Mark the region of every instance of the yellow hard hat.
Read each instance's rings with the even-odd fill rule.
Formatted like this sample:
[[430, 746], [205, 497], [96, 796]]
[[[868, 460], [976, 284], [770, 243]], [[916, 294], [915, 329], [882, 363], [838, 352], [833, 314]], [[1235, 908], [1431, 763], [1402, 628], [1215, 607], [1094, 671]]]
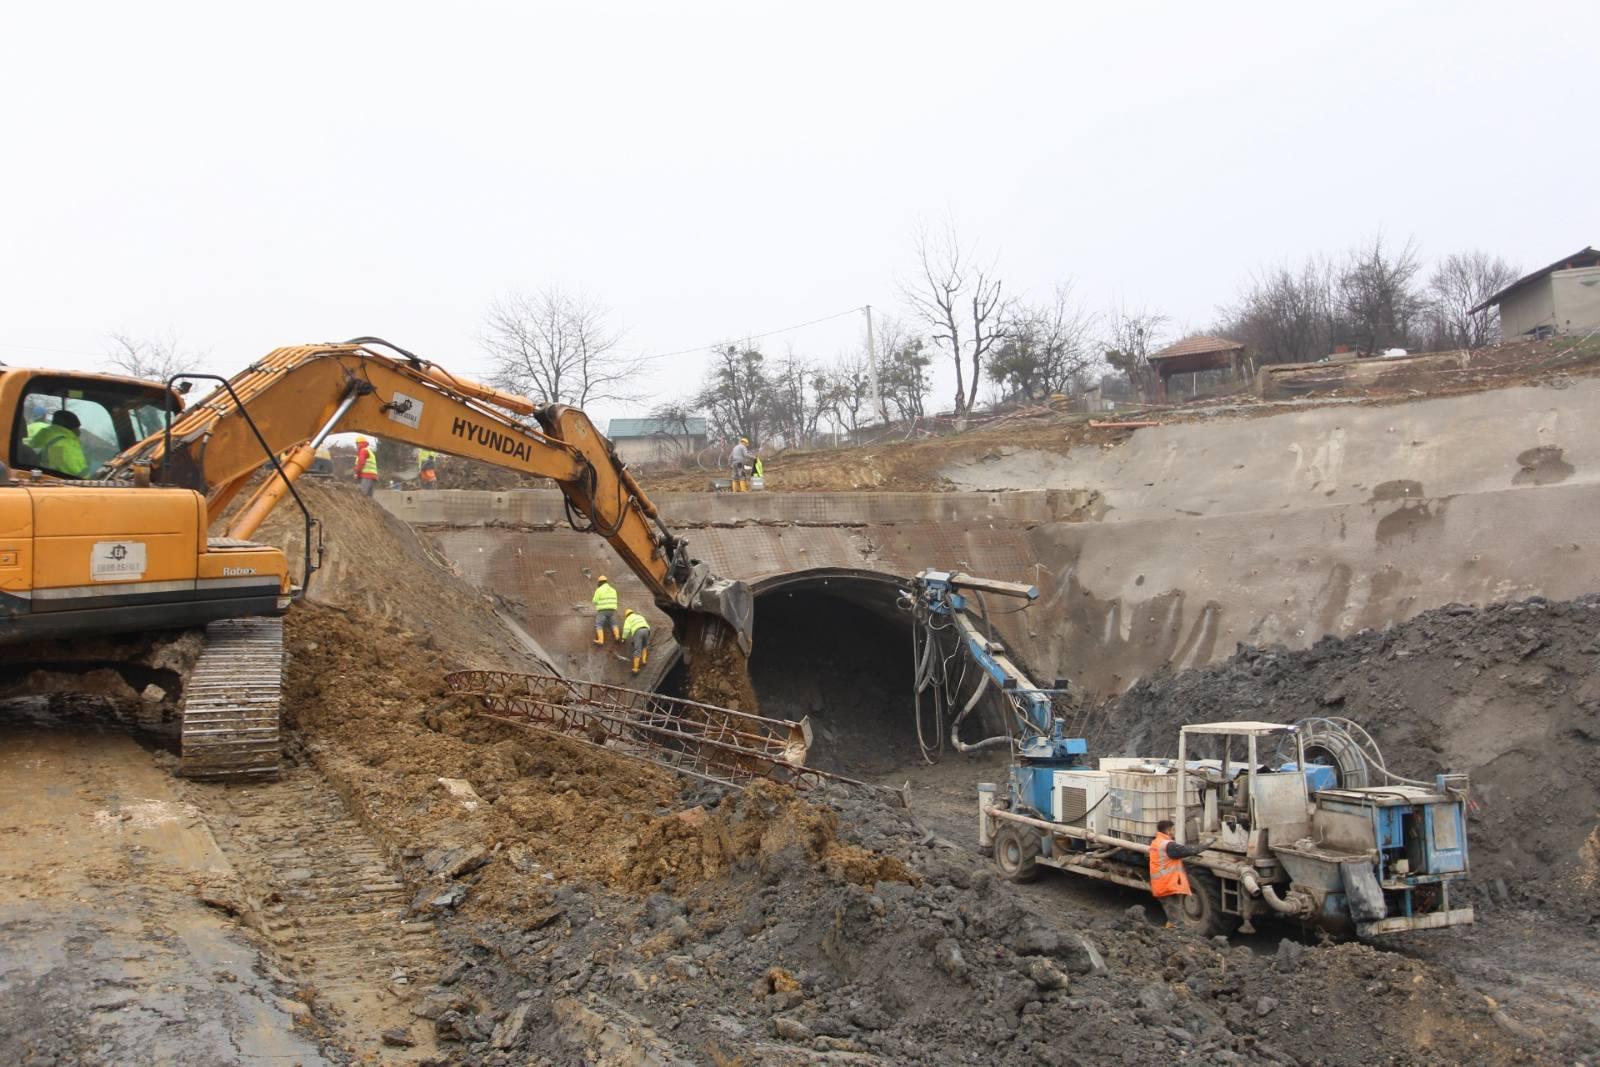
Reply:
[[368, 442], [366, 438], [357, 436], [356, 440], [356, 444], [361, 445], [367, 444]]
[[602, 575], [597, 578], [597, 584], [600, 584], [608, 582], [608, 577]]
[[748, 445], [749, 441], [747, 437], [740, 437], [740, 443]]
[[634, 610], [630, 608], [624, 609], [624, 617], [630, 616], [636, 614]]

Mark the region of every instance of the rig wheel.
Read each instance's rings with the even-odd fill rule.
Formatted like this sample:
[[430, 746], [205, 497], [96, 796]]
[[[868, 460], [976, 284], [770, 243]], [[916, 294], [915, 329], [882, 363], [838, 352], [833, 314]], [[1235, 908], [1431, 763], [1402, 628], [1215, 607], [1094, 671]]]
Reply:
[[1180, 924], [1183, 928], [1202, 937], [1231, 934], [1238, 927], [1239, 917], [1225, 913], [1222, 906], [1220, 881], [1210, 871], [1190, 868], [1186, 871], [1192, 892], [1182, 900]]
[[996, 833], [993, 847], [995, 861], [1004, 878], [1014, 883], [1024, 883], [1033, 881], [1039, 876], [1040, 868], [1036, 861], [1040, 851], [1040, 841], [1037, 833], [1028, 828], [1009, 823], [1002, 826]]

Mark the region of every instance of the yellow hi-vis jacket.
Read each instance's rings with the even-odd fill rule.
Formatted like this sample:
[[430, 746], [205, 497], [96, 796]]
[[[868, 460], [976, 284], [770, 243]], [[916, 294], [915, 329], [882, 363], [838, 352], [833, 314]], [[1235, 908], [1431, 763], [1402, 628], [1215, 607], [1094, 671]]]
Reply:
[[616, 611], [618, 606], [618, 592], [610, 583], [599, 584], [592, 598], [594, 607], [597, 612], [608, 611]]
[[88, 471], [88, 462], [78, 435], [66, 427], [49, 424], [30, 436], [27, 443], [37, 454], [43, 466], [71, 477], [83, 477]]
[[648, 621], [640, 614], [636, 612], [626, 617], [623, 626], [623, 639], [631, 638], [638, 630], [646, 630], [650, 627]]

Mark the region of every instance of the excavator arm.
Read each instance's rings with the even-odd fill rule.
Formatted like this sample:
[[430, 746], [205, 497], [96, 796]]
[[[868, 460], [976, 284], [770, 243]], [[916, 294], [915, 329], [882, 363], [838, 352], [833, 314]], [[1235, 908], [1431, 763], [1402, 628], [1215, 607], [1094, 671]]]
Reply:
[[[702, 624], [707, 615], [725, 620], [747, 654], [750, 649], [754, 600], [744, 583], [716, 578], [705, 564], [689, 557], [687, 542], [672, 532], [609, 443], [581, 410], [563, 405], [546, 405], [457, 376], [439, 366], [370, 337], [347, 343], [279, 348], [227, 381], [206, 398], [173, 418], [167, 429], [144, 440], [109, 462], [103, 476], [191, 488], [206, 495], [207, 519], [214, 524], [262, 466], [266, 453], [274, 457], [274, 472], [234, 514], [226, 532], [231, 538], [248, 538], [311, 465], [316, 447], [332, 432], [363, 432], [553, 480], [564, 494], [570, 523], [603, 536], [673, 619], [682, 641], [687, 626], [707, 645], [716, 639]], [[378, 345], [393, 349], [395, 356], [375, 350]]]

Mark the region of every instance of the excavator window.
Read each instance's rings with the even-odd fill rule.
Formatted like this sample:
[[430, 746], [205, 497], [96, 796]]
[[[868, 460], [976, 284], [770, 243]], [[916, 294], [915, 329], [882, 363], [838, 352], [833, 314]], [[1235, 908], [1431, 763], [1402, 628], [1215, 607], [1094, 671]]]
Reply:
[[[100, 467], [127, 448], [163, 428], [165, 413], [162, 389], [129, 383], [88, 378], [40, 375], [32, 379], [25, 390], [12, 433], [10, 454], [17, 469], [37, 469], [59, 477], [83, 479], [93, 477]], [[70, 412], [71, 419], [58, 419], [57, 412]], [[70, 431], [73, 441], [58, 440]]]

